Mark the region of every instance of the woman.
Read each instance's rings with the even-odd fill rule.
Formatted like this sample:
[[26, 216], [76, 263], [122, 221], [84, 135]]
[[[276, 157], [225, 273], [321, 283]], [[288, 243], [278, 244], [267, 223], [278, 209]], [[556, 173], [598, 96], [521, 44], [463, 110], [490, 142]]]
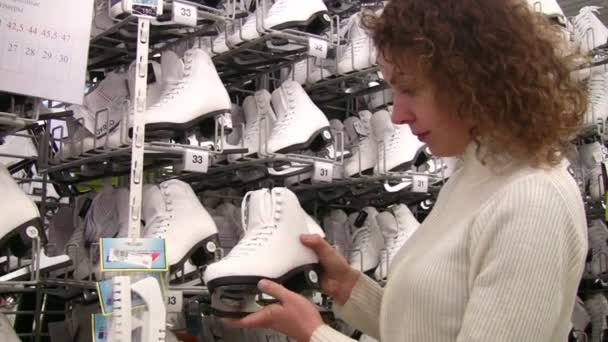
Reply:
[[[318, 253], [322, 268], [322, 290], [336, 301], [335, 312], [343, 319], [366, 334], [385, 342], [501, 341], [542, 342], [566, 341], [570, 328], [570, 319], [587, 250], [586, 223], [583, 205], [577, 185], [567, 171], [564, 155], [585, 111], [585, 95], [580, 85], [571, 78], [568, 60], [560, 54], [555, 33], [546, 19], [530, 10], [524, 0], [395, 0], [389, 2], [380, 18], [367, 17], [366, 24], [375, 41], [383, 74], [394, 90], [393, 123], [406, 124], [438, 156], [461, 156], [463, 165], [444, 186], [431, 213], [394, 259], [389, 279], [384, 289], [369, 278], [350, 268], [325, 241], [316, 236], [302, 236], [301, 242]], [[324, 324], [315, 308], [304, 298], [270, 281], [260, 281], [259, 288], [281, 301], [241, 320], [231, 322], [234, 326], [273, 328], [303, 342], [346, 341], [350, 339]]]

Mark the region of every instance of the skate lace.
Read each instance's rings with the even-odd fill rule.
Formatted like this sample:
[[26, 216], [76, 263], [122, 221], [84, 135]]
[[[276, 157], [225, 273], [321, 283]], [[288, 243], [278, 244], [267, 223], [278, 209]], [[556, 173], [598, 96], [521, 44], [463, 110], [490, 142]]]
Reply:
[[407, 236], [407, 232], [403, 229], [400, 229], [397, 233], [392, 236], [387, 238], [386, 244], [386, 248], [388, 251], [389, 256], [391, 256], [395, 254], [400, 248], [403, 244]]
[[245, 141], [249, 142], [252, 141], [259, 132], [258, 123], [259, 119], [256, 115], [256, 118], [250, 123], [249, 127], [247, 127], [245, 135]]
[[146, 235], [151, 236], [158, 238], [165, 238], [169, 228], [171, 220], [173, 219], [173, 213], [172, 215], [173, 207], [172, 202], [166, 189], [162, 189], [161, 192], [164, 199], [165, 210], [163, 213], [155, 215], [150, 222], [146, 222]]
[[271, 217], [266, 216], [262, 216], [263, 222], [260, 226], [253, 228], [247, 226], [247, 222], [248, 214], [247, 210], [248, 206], [248, 201], [253, 192], [248, 192], [244, 197], [241, 206], [241, 217], [244, 236], [229, 254], [226, 258], [231, 257], [239, 257], [247, 255], [259, 247], [273, 235], [276, 228], [275, 220], [280, 219], [281, 208], [280, 205], [281, 201], [280, 199], [281, 193], [277, 191], [265, 189], [264, 191], [271, 192]]
[[176, 95], [180, 94], [185, 88], [186, 84], [188, 83], [188, 79], [191, 73], [192, 63], [193, 65], [193, 59], [187, 54], [184, 58], [184, 77], [175, 83], [174, 84], [170, 84], [160, 100], [154, 107], [159, 107], [165, 104], [174, 99]]
[[601, 21], [597, 18], [596, 13], [600, 13], [599, 12], [600, 7], [596, 6], [588, 6], [581, 9], [579, 15], [575, 18], [574, 23], [577, 29], [579, 30], [581, 34], [586, 34], [586, 32], [589, 28], [593, 28], [597, 29], [601, 25]]
[[354, 232], [352, 236], [353, 242], [353, 248], [355, 249], [359, 249], [366, 245], [368, 242], [370, 238], [371, 234], [371, 232], [369, 228], [365, 226], [363, 226]]
[[284, 94], [284, 98], [286, 98], [288, 103], [286, 112], [281, 115], [277, 121], [274, 128], [273, 127], [273, 131], [278, 133], [282, 132], [291, 125], [294, 120], [295, 114], [295, 101], [294, 97], [295, 93], [288, 89], [289, 90], [281, 89]]

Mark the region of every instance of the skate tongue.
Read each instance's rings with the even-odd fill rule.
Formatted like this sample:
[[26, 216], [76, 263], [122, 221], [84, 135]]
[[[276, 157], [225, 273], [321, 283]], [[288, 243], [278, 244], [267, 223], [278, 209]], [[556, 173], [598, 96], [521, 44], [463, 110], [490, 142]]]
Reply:
[[394, 236], [398, 232], [398, 228], [397, 223], [395, 216], [391, 213], [386, 211], [377, 215], [376, 219], [383, 235], [386, 237]]
[[249, 200], [247, 204], [247, 231], [254, 229], [263, 227], [272, 224], [273, 213], [271, 212], [272, 208], [272, 196], [269, 189], [263, 189], [254, 191], [249, 194]]
[[161, 59], [161, 66], [162, 82], [163, 88], [170, 84], [174, 84], [181, 80], [184, 76], [184, 69], [182, 60], [172, 51], [168, 50], [163, 53]]

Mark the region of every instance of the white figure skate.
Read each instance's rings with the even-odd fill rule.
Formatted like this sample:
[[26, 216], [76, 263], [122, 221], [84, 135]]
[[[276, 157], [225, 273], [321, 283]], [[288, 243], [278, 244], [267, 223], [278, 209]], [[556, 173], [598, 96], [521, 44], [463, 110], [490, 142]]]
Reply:
[[176, 132], [185, 132], [206, 121], [211, 119], [220, 114], [231, 113], [231, 102], [227, 91], [224, 87], [222, 82], [209, 55], [201, 49], [196, 48], [186, 51], [183, 61], [184, 77], [177, 82], [166, 87], [159, 101], [148, 109], [146, 113], [146, 135], [152, 137], [174, 137]]
[[330, 144], [333, 138], [329, 126], [329, 121], [325, 115], [312, 101], [304, 90], [301, 85], [294, 81], [287, 81], [279, 88], [274, 91], [272, 95], [272, 103], [277, 115], [277, 120], [270, 134], [267, 146], [267, 152], [274, 153], [286, 153], [310, 149], [316, 151], [323, 149]]
[[2, 223], [0, 226], [0, 248], [4, 248], [8, 247], [13, 255], [17, 257], [25, 257], [32, 245], [32, 240], [27, 233], [28, 228], [33, 227], [38, 231], [42, 244], [46, 244], [47, 238], [43, 229], [43, 225], [38, 208], [36, 205], [20, 188], [4, 165], [0, 164], [0, 181], [3, 191], [3, 199], [0, 205], [4, 213]]
[[351, 228], [351, 249], [349, 252], [348, 260], [351, 267], [365, 273], [374, 270], [379, 264], [381, 256], [381, 251], [384, 247], [384, 242], [382, 234], [379, 229], [376, 219], [378, 213], [376, 209], [372, 207], [365, 207], [362, 212], [352, 213], [349, 217], [349, 224]]
[[329, 25], [331, 19], [327, 13], [327, 8], [322, 0], [309, 0], [305, 1], [297, 0], [264, 0], [260, 2], [261, 8], [257, 8], [254, 13], [250, 14], [242, 26], [236, 24], [228, 38], [228, 43], [235, 46], [261, 37], [260, 32], [264, 32], [270, 29], [282, 30], [283, 29], [299, 29], [310, 33], [319, 34]]
[[213, 260], [217, 246], [217, 228], [212, 218], [199, 201], [195, 193], [189, 185], [179, 180], [170, 180], [162, 183], [157, 187], [153, 186], [144, 189], [142, 208], [142, 216], [145, 222], [145, 238], [162, 238], [166, 240], [168, 262], [172, 271], [183, 264], [187, 259], [191, 258], [193, 263], [198, 266]]
[[248, 96], [243, 103], [243, 108], [245, 119], [245, 126], [242, 144], [244, 148], [248, 148], [248, 152], [243, 154], [235, 154], [229, 155], [228, 160], [234, 162], [245, 157], [254, 156], [267, 145], [270, 130], [273, 127], [276, 120], [276, 115], [271, 105], [271, 94], [265, 90], [255, 92], [255, 96]]
[[388, 277], [391, 263], [397, 253], [418, 228], [419, 224], [407, 206], [400, 204], [392, 208], [394, 214], [388, 211], [378, 214], [377, 221], [381, 232], [384, 238], [385, 248], [381, 256], [381, 260], [379, 266], [376, 270], [374, 275], [377, 280], [382, 280]]
[[241, 316], [260, 310], [264, 301], [259, 298], [257, 283], [262, 279], [270, 279], [282, 284], [293, 291], [300, 292], [319, 286], [318, 271], [318, 257], [314, 252], [301, 244], [299, 238], [301, 234], [315, 234], [324, 235], [322, 229], [302, 209], [295, 194], [285, 188], [275, 188], [249, 192], [243, 199], [242, 210], [243, 226], [246, 232], [243, 238], [224, 259], [208, 266], [203, 276], [204, 280], [212, 295], [212, 308], [218, 316]]
[[347, 252], [350, 248], [350, 243], [348, 219], [347, 214], [342, 210], [332, 210], [323, 220], [323, 226], [325, 229], [326, 235], [329, 242], [334, 245], [338, 252], [345, 257], [347, 256]]
[[345, 120], [345, 129], [348, 135], [353, 137], [353, 153], [352, 157], [345, 160], [344, 172], [346, 177], [352, 177], [356, 175], [365, 173], [375, 167], [377, 160], [377, 154], [378, 146], [372, 130], [370, 121], [372, 114], [368, 111], [363, 111], [359, 113], [360, 118], [354, 117], [350, 117]]
[[[392, 124], [389, 111], [383, 110], [373, 114], [371, 123], [374, 134], [378, 142], [378, 162], [374, 170], [374, 174], [384, 174], [392, 172], [404, 171], [410, 168], [413, 161], [424, 144], [413, 134], [407, 125], [393, 125]], [[392, 126], [392, 130], [385, 129]]]

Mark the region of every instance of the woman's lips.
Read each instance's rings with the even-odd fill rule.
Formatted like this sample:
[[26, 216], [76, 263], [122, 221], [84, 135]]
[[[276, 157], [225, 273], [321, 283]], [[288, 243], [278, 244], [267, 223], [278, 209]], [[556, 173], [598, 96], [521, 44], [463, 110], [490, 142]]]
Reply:
[[420, 141], [422, 142], [426, 142], [428, 135], [429, 137], [430, 132], [426, 131], [428, 132], [424, 132], [417, 134], [415, 134]]

